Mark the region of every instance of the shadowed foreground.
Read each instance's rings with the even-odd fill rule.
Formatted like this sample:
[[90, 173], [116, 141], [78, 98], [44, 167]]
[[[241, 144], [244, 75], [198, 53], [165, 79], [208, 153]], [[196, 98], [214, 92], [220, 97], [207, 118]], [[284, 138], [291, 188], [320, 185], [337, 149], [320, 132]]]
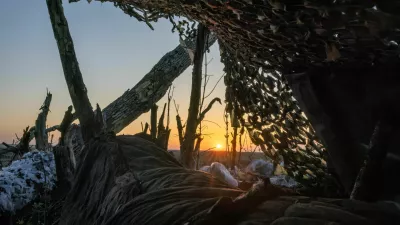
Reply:
[[248, 193], [231, 187], [207, 173], [185, 169], [174, 157], [154, 144], [141, 138], [133, 136], [118, 136], [105, 139], [95, 139], [85, 146], [81, 155], [80, 162], [72, 188], [67, 196], [60, 220], [60, 224], [70, 225], [79, 224], [106, 224], [175, 225], [191, 224], [196, 225], [251, 224], [255, 225], [262, 224], [346, 224], [400, 224], [400, 212], [392, 203], [377, 203], [371, 204], [350, 200], [328, 199], [312, 199], [307, 197], [295, 196], [293, 191], [274, 186], [265, 181], [255, 185]]

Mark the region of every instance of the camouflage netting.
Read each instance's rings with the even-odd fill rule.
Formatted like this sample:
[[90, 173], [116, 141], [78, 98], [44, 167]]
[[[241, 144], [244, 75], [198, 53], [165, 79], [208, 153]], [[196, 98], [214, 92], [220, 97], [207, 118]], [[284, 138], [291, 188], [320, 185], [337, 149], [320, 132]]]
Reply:
[[204, 24], [213, 32], [217, 34], [221, 50], [221, 59], [225, 66], [226, 76], [228, 110], [233, 110], [242, 118], [241, 122], [254, 134], [252, 139], [258, 144], [266, 146], [265, 153], [275, 159], [283, 157], [285, 161], [285, 169], [300, 182], [306, 186], [327, 185], [331, 182], [324, 171], [326, 158], [324, 149], [307, 119], [302, 113], [293, 97], [290, 89], [282, 78], [282, 74], [302, 73], [315, 66], [337, 67], [345, 64], [364, 65], [372, 65], [382, 63], [398, 63], [400, 34], [400, 2], [395, 0], [242, 0], [189, 0], [185, 1], [173, 0], [106, 0], [112, 2], [130, 16], [134, 16], [140, 21], [153, 22], [161, 18], [169, 18], [176, 29], [182, 34], [194, 34], [186, 21], [174, 22], [172, 15], [184, 16], [190, 19]]
[[[396, 16], [400, 14], [400, 3], [395, 0], [328, 0], [324, 1], [308, 0], [266, 0], [229, 1], [217, 0], [170, 1], [160, 0], [155, 1], [133, 0], [127, 0], [121, 1], [107, 0], [113, 2], [126, 13], [141, 20], [151, 22], [161, 18], [171, 18], [171, 15], [181, 15], [207, 25], [209, 29], [216, 33], [224, 49], [230, 53], [226, 56], [246, 66], [262, 68], [268, 72], [302, 72], [304, 68], [313, 65], [321, 65], [330, 61], [365, 63], [393, 60], [398, 58], [399, 51], [398, 47], [400, 19]], [[178, 23], [178, 31], [184, 31], [183, 23]]]
[[306, 187], [318, 189], [324, 188], [326, 193], [335, 194], [338, 187], [326, 171], [327, 154], [321, 143], [316, 136], [314, 131], [310, 123], [300, 109], [298, 105], [292, 96], [291, 91], [286, 82], [282, 81], [279, 76], [273, 76], [269, 74], [261, 73], [256, 69], [242, 67], [226, 66], [225, 70], [228, 76], [224, 77], [227, 85], [226, 97], [228, 104], [227, 110], [242, 116], [241, 122], [247, 129], [253, 143], [260, 146], [264, 153], [270, 158], [278, 164], [282, 157], [284, 161], [284, 167], [288, 174]]

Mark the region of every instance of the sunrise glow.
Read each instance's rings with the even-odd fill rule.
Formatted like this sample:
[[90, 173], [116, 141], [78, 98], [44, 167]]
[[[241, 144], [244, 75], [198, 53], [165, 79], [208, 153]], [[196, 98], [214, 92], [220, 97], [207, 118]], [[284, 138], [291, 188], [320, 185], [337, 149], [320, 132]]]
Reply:
[[222, 145], [221, 144], [217, 144], [216, 147], [217, 149], [221, 149], [222, 147]]

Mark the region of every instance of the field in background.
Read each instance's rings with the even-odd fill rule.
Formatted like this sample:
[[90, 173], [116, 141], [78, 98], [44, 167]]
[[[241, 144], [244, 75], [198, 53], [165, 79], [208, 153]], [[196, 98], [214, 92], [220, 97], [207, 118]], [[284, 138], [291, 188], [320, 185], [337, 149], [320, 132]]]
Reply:
[[[229, 165], [229, 162], [226, 156], [227, 156], [226, 152], [224, 151], [204, 151], [200, 152], [200, 161], [199, 166], [209, 165], [213, 162], [219, 162], [225, 165]], [[242, 152], [241, 155], [239, 165], [240, 167], [244, 167], [248, 165], [252, 160], [258, 159], [262, 159], [266, 160], [266, 159], [263, 153], [259, 152]], [[176, 158], [179, 159], [180, 155], [180, 154], [179, 150], [168, 150], [168, 151], [173, 153]]]

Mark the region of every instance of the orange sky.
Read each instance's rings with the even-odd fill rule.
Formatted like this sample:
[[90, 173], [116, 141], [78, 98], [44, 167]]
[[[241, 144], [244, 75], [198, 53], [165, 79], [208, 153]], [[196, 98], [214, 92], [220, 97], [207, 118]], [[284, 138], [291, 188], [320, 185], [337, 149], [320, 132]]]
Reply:
[[[34, 125], [40, 107], [46, 95], [46, 87], [53, 94], [53, 98], [48, 119], [49, 126], [60, 123], [66, 109], [71, 103], [64, 77], [45, 2], [39, 1], [0, 1], [0, 74], [0, 142], [12, 143], [16, 133], [20, 136], [24, 127]], [[120, 10], [115, 8], [112, 4], [95, 2], [88, 4], [84, 2], [69, 4], [65, 2], [64, 8], [74, 42], [77, 56], [90, 99], [93, 106], [97, 103], [103, 108], [138, 82], [162, 56], [176, 47], [179, 43], [178, 33], [171, 33], [172, 24], [165, 20], [160, 20], [155, 26], [155, 31], [150, 30], [147, 26], [126, 15]], [[203, 142], [202, 149], [208, 149], [220, 144], [225, 148], [225, 126], [223, 120], [223, 113], [224, 105], [216, 104], [205, 119], [220, 124], [206, 123], [207, 127], [205, 132], [213, 136], [206, 136]], [[186, 119], [190, 93], [191, 77], [191, 66], [174, 82], [175, 90], [174, 99], [180, 106], [180, 114], [182, 119]], [[223, 66], [220, 62], [218, 47], [216, 43], [212, 48], [208, 58], [213, 59], [208, 68], [209, 74], [215, 75], [210, 80], [209, 91], [222, 74]], [[139, 118], [120, 133], [133, 134], [141, 131], [140, 122], [149, 122], [150, 115], [146, 113]], [[172, 106], [171, 111], [171, 126], [172, 130], [169, 149], [179, 149], [176, 129], [175, 110]], [[222, 81], [206, 103], [216, 96], [224, 100], [224, 85]], [[166, 101], [166, 96], [158, 104], [160, 109]], [[55, 141], [58, 135], [55, 131]]]

